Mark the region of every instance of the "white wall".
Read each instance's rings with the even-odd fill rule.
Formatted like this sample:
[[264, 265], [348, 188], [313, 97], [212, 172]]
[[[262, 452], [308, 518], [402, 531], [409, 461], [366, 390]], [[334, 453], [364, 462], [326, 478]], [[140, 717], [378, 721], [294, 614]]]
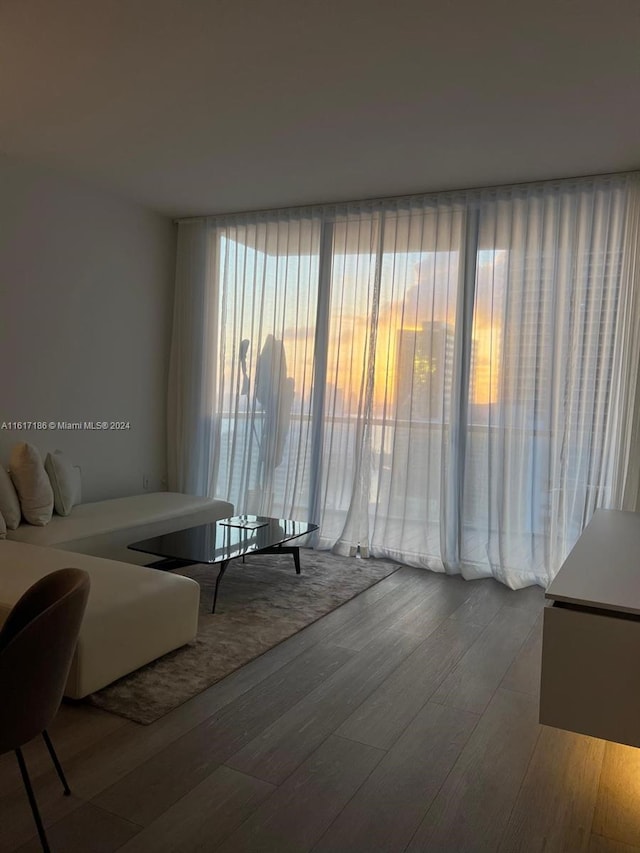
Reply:
[[0, 158], [0, 422], [35, 420], [50, 422], [129, 421], [131, 428], [123, 431], [20, 431], [0, 429], [0, 461], [6, 464], [11, 447], [19, 440], [31, 441], [43, 452], [60, 448], [82, 467], [84, 501], [143, 492], [143, 475], [148, 475], [150, 489], [160, 488], [166, 472], [166, 389], [175, 251], [175, 228], [168, 219], [84, 184], [4, 157]]

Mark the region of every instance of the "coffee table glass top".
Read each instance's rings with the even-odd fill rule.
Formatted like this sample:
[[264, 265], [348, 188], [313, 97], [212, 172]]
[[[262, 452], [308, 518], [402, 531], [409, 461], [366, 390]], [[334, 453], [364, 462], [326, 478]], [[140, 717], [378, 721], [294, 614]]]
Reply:
[[253, 515], [241, 516], [250, 524], [260, 523], [263, 525], [254, 529], [226, 525], [223, 519], [210, 524], [193, 527], [140, 541], [129, 545], [131, 549], [171, 559], [211, 564], [224, 562], [250, 553], [268, 549], [317, 530], [318, 525], [287, 519], [278, 519]]

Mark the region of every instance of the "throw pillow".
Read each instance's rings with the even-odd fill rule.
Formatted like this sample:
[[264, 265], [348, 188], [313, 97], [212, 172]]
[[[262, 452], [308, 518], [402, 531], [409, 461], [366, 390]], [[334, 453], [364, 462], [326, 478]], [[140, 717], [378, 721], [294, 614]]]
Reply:
[[53, 510], [53, 494], [51, 485], [38, 450], [33, 445], [26, 443], [20, 443], [13, 448], [10, 458], [10, 473], [18, 495], [23, 516], [28, 523], [44, 527], [51, 519]]
[[52, 454], [48, 452], [44, 465], [53, 490], [55, 512], [62, 516], [67, 516], [71, 513], [72, 507], [81, 502], [81, 477], [80, 468], [73, 465], [61, 451], [57, 450]]
[[6, 534], [7, 530], [6, 525], [4, 518], [0, 512], [0, 539], [6, 539]]
[[21, 519], [21, 512], [19, 500], [14, 486], [9, 475], [4, 467], [0, 466], [0, 512], [8, 529], [16, 529], [20, 523]]

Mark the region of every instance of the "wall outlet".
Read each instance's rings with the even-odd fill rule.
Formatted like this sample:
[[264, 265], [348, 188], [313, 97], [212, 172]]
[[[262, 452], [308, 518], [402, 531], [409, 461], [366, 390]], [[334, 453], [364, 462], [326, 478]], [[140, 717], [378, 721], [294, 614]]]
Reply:
[[148, 491], [150, 487], [150, 479], [148, 474], [143, 474], [143, 483], [142, 481], [143, 490]]

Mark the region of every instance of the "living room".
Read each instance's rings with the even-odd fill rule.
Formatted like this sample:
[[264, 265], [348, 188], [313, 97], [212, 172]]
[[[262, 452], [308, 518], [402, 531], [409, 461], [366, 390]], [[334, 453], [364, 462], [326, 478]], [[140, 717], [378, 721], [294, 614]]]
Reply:
[[[639, 760], [633, 738], [583, 723], [541, 725], [540, 680], [545, 594], [599, 511], [638, 511], [640, 408], [637, 404], [640, 304], [637, 280], [640, 14], [636, 3], [449, 4], [277, 3], [8, 1], [0, 10], [3, 65], [0, 164], [1, 355], [8, 368], [0, 414], [0, 461], [19, 487], [18, 444], [51, 483], [49, 520], [29, 523], [26, 504], [0, 544], [2, 620], [32, 579], [75, 563], [90, 570], [93, 585], [73, 671], [78, 676], [49, 729], [73, 794], [65, 797], [42, 741], [26, 743], [23, 754], [52, 851], [313, 850], [582, 850], [600, 853], [640, 850]], [[0, 850], [42, 850], [14, 754], [0, 756]], [[242, 512], [281, 520], [254, 530], [246, 549], [215, 541], [212, 561], [149, 540], [197, 527], [225, 518]], [[52, 470], [82, 487], [66, 509]], [[99, 636], [95, 595], [113, 596]], [[147, 611], [125, 590], [148, 582]], [[158, 559], [175, 561], [168, 572], [135, 573]], [[100, 642], [118, 661], [106, 672]]]

